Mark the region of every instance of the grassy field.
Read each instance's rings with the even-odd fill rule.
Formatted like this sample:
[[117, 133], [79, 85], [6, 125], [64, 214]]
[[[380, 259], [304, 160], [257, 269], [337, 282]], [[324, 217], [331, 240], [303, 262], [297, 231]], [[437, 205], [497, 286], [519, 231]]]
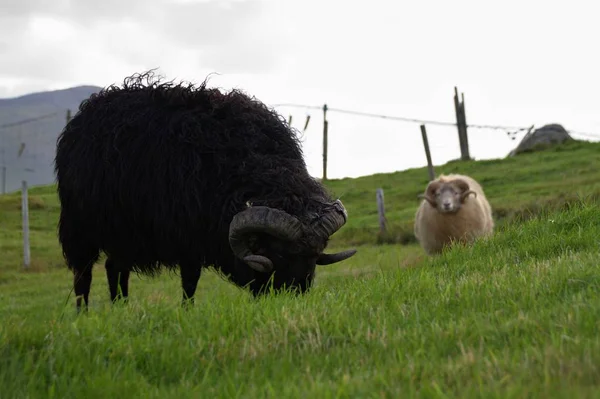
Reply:
[[[284, 295], [255, 300], [209, 271], [201, 279], [196, 306], [187, 312], [179, 308], [179, 277], [168, 273], [158, 278], [132, 277], [130, 304], [110, 307], [104, 268], [95, 267], [90, 314], [77, 318], [70, 293], [72, 277], [63, 265], [56, 237], [56, 221], [59, 207], [53, 186], [31, 189], [32, 268], [22, 271], [19, 195], [0, 196], [0, 398], [201, 397], [361, 397], [515, 397], [600, 397], [600, 207], [600, 144], [574, 143], [557, 148], [499, 161], [453, 162], [436, 169], [437, 173], [466, 172], [481, 181], [495, 211], [499, 228], [494, 236], [471, 247], [457, 247], [436, 258], [426, 258], [412, 236], [412, 220], [417, 205], [416, 196], [428, 182], [425, 169], [328, 182], [333, 191], [342, 198], [350, 214], [350, 223], [333, 238], [332, 246], [360, 245], [358, 255], [341, 264], [320, 268], [314, 290], [299, 299]], [[391, 234], [378, 238], [375, 188], [384, 187]]]

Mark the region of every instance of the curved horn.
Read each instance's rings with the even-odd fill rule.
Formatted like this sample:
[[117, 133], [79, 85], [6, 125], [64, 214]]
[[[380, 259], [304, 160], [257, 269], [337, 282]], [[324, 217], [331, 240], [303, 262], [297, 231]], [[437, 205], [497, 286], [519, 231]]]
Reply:
[[429, 182], [423, 194], [418, 195], [418, 198], [423, 199], [425, 199], [433, 208], [437, 208], [437, 204], [435, 200], [431, 195], [435, 195], [436, 190], [443, 184], [440, 180], [434, 180]]
[[463, 179], [459, 178], [452, 181], [450, 182], [452, 183], [462, 191], [464, 192], [470, 189], [470, 187], [467, 181], [466, 181]]
[[317, 232], [323, 237], [329, 237], [341, 228], [345, 224], [347, 220], [348, 214], [342, 202], [338, 199], [331, 204], [333, 208], [315, 222], [314, 227]]
[[465, 192], [461, 195], [461, 202], [464, 202], [470, 194], [472, 194], [476, 197], [475, 198], [477, 197], [477, 193], [476, 192], [472, 190], [469, 190]]
[[437, 204], [433, 198], [426, 194], [420, 194], [419, 193], [418, 198], [422, 200], [423, 199], [427, 201], [433, 208], [437, 207]]
[[357, 250], [356, 249], [348, 250], [336, 253], [331, 254], [327, 254], [323, 253], [317, 259], [316, 264], [321, 265], [327, 265], [339, 262], [349, 258], [356, 254]]
[[[257, 206], [255, 207], [250, 207], [236, 214], [231, 221], [229, 228], [229, 244], [236, 257], [243, 259], [248, 256], [255, 255], [250, 250], [246, 241], [249, 234], [260, 232], [270, 234], [285, 240], [294, 241], [301, 237], [303, 230], [302, 223], [295, 217], [281, 210], [264, 206]], [[254, 257], [251, 262], [263, 264], [265, 261], [258, 261]]]

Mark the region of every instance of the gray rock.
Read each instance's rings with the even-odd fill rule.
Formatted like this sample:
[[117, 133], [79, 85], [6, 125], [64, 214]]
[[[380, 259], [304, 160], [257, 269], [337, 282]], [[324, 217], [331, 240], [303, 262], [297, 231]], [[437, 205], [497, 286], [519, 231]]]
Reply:
[[516, 148], [510, 152], [508, 156], [513, 156], [521, 153], [534, 151], [539, 148], [545, 148], [554, 145], [564, 143], [564, 142], [574, 140], [563, 126], [559, 124], [548, 124], [525, 135]]

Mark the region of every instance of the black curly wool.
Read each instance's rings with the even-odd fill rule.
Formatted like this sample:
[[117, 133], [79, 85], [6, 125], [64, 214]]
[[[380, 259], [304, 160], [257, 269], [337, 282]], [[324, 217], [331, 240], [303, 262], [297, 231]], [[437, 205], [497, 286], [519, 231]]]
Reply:
[[229, 225], [234, 215], [247, 207], [247, 202], [281, 209], [307, 223], [327, 211], [331, 199], [322, 184], [308, 174], [299, 141], [284, 119], [257, 100], [237, 90], [226, 93], [206, 87], [206, 81], [199, 85], [155, 81], [151, 72], [126, 78], [122, 87], [110, 86], [82, 102], [78, 112], [67, 125], [58, 138], [55, 165], [61, 209], [59, 225], [59, 238], [69, 268], [81, 271], [97, 261], [101, 251], [132, 270], [146, 274], [156, 274], [162, 266], [169, 268], [187, 265], [215, 266], [239, 285], [247, 284], [255, 275], [237, 264], [228, 242]]

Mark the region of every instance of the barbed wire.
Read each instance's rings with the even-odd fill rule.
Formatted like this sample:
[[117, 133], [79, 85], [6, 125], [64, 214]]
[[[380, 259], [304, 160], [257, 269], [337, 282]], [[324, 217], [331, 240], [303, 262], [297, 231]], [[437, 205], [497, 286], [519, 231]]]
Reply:
[[[327, 111], [336, 112], [361, 116], [415, 123], [432, 125], [449, 126], [456, 127], [458, 123], [414, 118], [371, 113], [344, 109], [326, 107]], [[467, 128], [476, 129], [501, 130], [506, 130], [508, 135], [514, 135], [520, 132], [531, 130], [531, 126], [524, 127], [500, 125], [480, 124], [471, 124], [467, 123]], [[306, 109], [324, 110], [324, 106], [307, 105], [291, 103], [282, 103], [272, 105], [272, 107], [290, 107]], [[600, 139], [600, 135], [593, 135], [595, 134], [566, 130], [570, 133], [590, 138]]]
[[[327, 111], [337, 112], [341, 113], [350, 114], [361, 116], [374, 117], [384, 119], [396, 120], [408, 122], [419, 123], [433, 124], [440, 125], [452, 126], [456, 126], [456, 123], [445, 122], [429, 120], [422, 120], [420, 119], [403, 117], [363, 112], [358, 111], [348, 110], [337, 108], [331, 108], [327, 107]], [[316, 109], [323, 110], [323, 106], [305, 105], [297, 104], [286, 103], [282, 104], [276, 104], [272, 107], [281, 107], [285, 106], [290, 107], [294, 107], [306, 109]]]
[[[336, 108], [332, 108], [326, 107], [327, 111], [349, 114], [353, 115], [370, 117], [414, 123], [456, 127], [457, 123], [405, 117], [372, 113]], [[467, 128], [498, 130], [505, 130], [508, 135], [515, 135], [520, 132], [531, 130], [531, 127], [521, 127], [500, 125], [478, 124], [467, 124]], [[4, 129], [22, 125], [59, 115], [63, 111], [58, 111], [52, 113], [26, 119], [6, 124], [0, 125], [0, 129]], [[273, 104], [272, 107], [292, 107], [308, 109], [324, 110], [324, 106], [307, 105], [290, 103]], [[600, 139], [600, 135], [577, 131], [567, 130], [570, 134], [575, 134], [583, 137]]]
[[60, 114], [63, 111], [59, 112], [58, 111], [53, 113], [40, 116], [26, 119], [15, 122], [0, 125], [0, 129], [9, 128], [14, 127], [44, 119], [52, 117]]

